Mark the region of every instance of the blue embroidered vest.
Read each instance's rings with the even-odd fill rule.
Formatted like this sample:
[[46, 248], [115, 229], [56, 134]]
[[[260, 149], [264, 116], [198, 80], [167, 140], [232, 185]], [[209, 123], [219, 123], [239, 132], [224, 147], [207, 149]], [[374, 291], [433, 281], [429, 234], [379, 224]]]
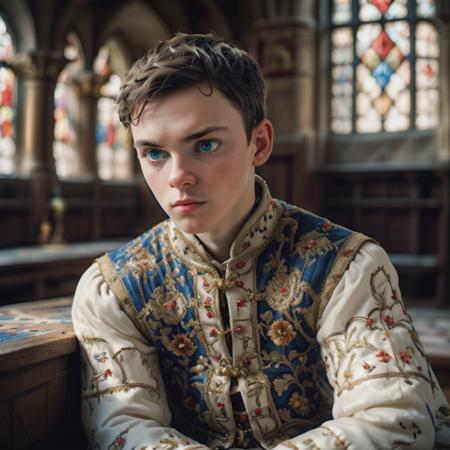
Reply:
[[[262, 190], [262, 200], [233, 243], [224, 274], [220, 274], [195, 236], [183, 233], [169, 220], [153, 228], [128, 244], [100, 258], [98, 262], [103, 275], [121, 303], [123, 309], [139, 329], [156, 348], [175, 428], [210, 447], [219, 443], [225, 447], [240, 446], [239, 434], [230, 397], [231, 379], [242, 397], [252, 434], [262, 447], [269, 448], [284, 440], [301, 434], [331, 418], [332, 394], [316, 337], [321, 315], [336, 285], [356, 253], [367, 238], [301, 209], [272, 198], [264, 182], [256, 178]], [[229, 329], [225, 327], [220, 306], [220, 295], [226, 297], [229, 316]], [[231, 342], [231, 350], [227, 344], [227, 334]]]

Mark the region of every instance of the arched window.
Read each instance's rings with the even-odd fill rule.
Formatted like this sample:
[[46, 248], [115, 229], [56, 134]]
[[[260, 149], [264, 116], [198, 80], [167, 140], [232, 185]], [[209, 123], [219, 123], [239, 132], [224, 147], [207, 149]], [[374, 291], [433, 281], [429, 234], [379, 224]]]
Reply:
[[6, 25], [0, 15], [0, 175], [13, 173], [15, 166], [14, 162], [15, 158], [14, 120], [16, 115], [14, 90], [15, 86], [15, 76], [12, 70], [8, 67], [8, 63], [12, 58], [14, 53], [14, 49], [11, 36], [7, 30]]
[[55, 106], [54, 115], [55, 121], [53, 151], [55, 162], [57, 176], [62, 177], [74, 176], [77, 172], [76, 135], [76, 126], [77, 108], [76, 96], [71, 79], [82, 67], [81, 48], [77, 36], [73, 33], [69, 33], [67, 37], [67, 42], [64, 52], [65, 57], [70, 61], [61, 72], [58, 78], [54, 96]]
[[110, 50], [107, 46], [103, 46], [100, 50], [94, 64], [94, 70], [99, 74], [107, 77], [108, 81], [102, 86], [97, 108], [97, 150], [98, 174], [101, 179], [123, 179], [131, 176], [129, 138], [126, 130], [121, 124], [119, 118], [115, 101], [119, 92], [121, 81], [119, 76], [112, 69], [109, 62], [110, 58]]
[[331, 17], [331, 132], [337, 134], [391, 132], [435, 128], [438, 120], [438, 58], [439, 54], [437, 33], [433, 20], [435, 9], [434, 0], [332, 0]]

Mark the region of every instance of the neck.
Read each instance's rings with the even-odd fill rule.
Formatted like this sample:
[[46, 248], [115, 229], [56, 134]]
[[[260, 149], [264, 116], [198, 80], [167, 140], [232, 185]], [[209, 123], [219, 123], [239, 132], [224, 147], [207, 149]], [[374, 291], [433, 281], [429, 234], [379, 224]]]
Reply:
[[251, 208], [240, 221], [236, 223], [232, 229], [222, 235], [210, 233], [200, 233], [196, 235], [209, 252], [217, 261], [222, 262], [226, 261], [230, 256], [230, 251], [231, 247], [243, 225], [248, 219], [252, 213], [253, 208]]

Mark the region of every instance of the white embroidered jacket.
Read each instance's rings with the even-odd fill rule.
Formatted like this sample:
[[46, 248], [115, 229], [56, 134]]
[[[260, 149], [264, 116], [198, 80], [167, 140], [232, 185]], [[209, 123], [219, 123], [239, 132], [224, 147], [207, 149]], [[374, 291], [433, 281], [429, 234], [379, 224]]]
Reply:
[[[289, 384], [295, 381], [278, 378], [271, 383], [261, 370], [272, 363], [267, 358], [279, 358], [278, 364], [292, 364], [299, 354], [292, 350], [286, 355], [282, 349], [249, 362], [249, 368], [236, 375], [254, 436], [261, 447], [283, 449], [432, 449], [436, 432], [441, 433], [449, 419], [449, 407], [427, 362], [409, 317], [400, 301], [397, 275], [385, 252], [375, 243], [357, 238], [342, 248], [320, 291], [316, 293], [294, 273], [289, 279], [282, 269], [267, 283], [264, 294], [256, 293], [257, 252], [269, 242], [284, 243], [275, 232], [283, 220], [292, 221], [292, 213], [309, 215], [293, 207], [285, 208], [282, 202], [273, 201], [264, 184], [260, 204], [236, 240], [245, 251], [246, 260], [233, 245], [224, 283], [238, 274], [240, 283], [250, 286], [248, 297], [234, 297], [233, 288], [226, 292], [233, 336], [233, 352], [240, 353], [242, 339], [233, 333], [242, 333], [243, 316], [258, 331], [245, 339], [245, 347], [258, 349], [263, 338], [283, 349], [301, 331], [286, 320], [274, 320], [269, 310], [258, 316], [253, 302], [266, 301], [273, 310], [290, 317], [285, 308], [293, 303], [294, 295], [308, 292], [314, 304], [314, 313], [305, 312], [319, 348], [328, 380], [334, 391], [332, 402], [332, 419], [312, 425], [304, 419], [306, 431], [294, 436], [285, 433], [290, 421], [301, 427], [301, 416], [308, 416], [311, 400], [296, 392], [289, 394]], [[82, 348], [83, 362], [83, 422], [92, 447], [106, 449], [184, 449], [207, 448], [205, 443], [197, 442], [171, 427], [172, 415], [165, 386], [169, 380], [162, 379], [158, 351], [147, 333], [145, 315], [135, 313], [124, 283], [112, 270], [113, 265], [103, 258], [88, 269], [79, 282], [73, 305], [73, 323]], [[192, 236], [184, 235], [169, 222], [160, 226], [160, 238], [171, 251], [166, 258], [179, 257], [192, 263], [190, 273], [197, 284], [195, 299], [182, 299], [184, 307], [194, 308], [198, 323], [194, 328], [205, 335], [206, 327], [213, 342], [189, 370], [200, 371], [210, 368], [209, 382], [216, 380], [218, 396], [210, 405], [215, 421], [224, 421], [231, 437], [220, 444], [227, 447], [240, 445], [228, 401], [230, 385], [214, 360], [219, 353], [228, 360], [225, 338], [221, 341], [221, 326], [211, 327], [211, 320], [220, 320], [220, 309], [217, 304], [220, 279], [214, 281], [214, 266]], [[317, 258], [334, 247], [327, 237], [328, 228], [335, 226], [317, 217], [320, 228], [305, 233], [295, 246], [311, 268]], [[195, 357], [194, 336], [178, 334], [164, 337], [168, 349], [178, 357]], [[253, 371], [269, 390], [254, 402], [247, 382]], [[149, 252], [145, 259], [132, 259], [132, 265], [142, 278], [148, 277]], [[180, 301], [172, 298], [159, 304], [168, 311], [167, 321], [172, 323]], [[283, 408], [275, 407], [271, 396], [289, 395]], [[265, 219], [264, 237], [253, 231], [264, 215]], [[208, 291], [208, 308], [202, 298], [205, 282], [214, 288]], [[130, 247], [132, 255], [143, 255], [139, 242]], [[282, 266], [284, 260], [270, 257], [268, 264]], [[208, 267], [212, 282], [198, 264]], [[273, 428], [272, 440], [265, 439]], [[234, 354], [230, 361], [240, 359]]]

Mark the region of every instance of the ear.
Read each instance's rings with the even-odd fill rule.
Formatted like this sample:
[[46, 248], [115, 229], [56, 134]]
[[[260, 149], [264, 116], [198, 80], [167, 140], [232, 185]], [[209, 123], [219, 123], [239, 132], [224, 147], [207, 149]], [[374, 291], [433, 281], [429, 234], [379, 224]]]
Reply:
[[252, 131], [252, 142], [254, 150], [253, 160], [252, 163], [254, 167], [260, 166], [264, 164], [268, 159], [272, 153], [273, 145], [273, 127], [271, 123], [268, 119], [263, 119], [260, 123], [255, 126]]

